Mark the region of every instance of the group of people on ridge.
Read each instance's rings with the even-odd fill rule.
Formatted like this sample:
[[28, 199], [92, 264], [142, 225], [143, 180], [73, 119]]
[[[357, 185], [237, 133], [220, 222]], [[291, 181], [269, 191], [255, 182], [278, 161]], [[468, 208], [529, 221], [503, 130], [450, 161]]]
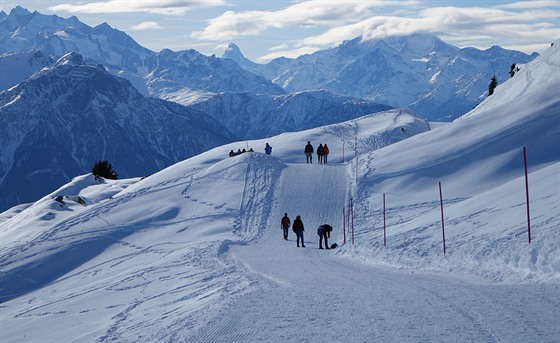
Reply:
[[229, 157], [231, 157], [235, 156], [240, 155], [246, 152], [254, 152], [254, 151], [251, 147], [248, 151], [244, 149], [243, 150], [239, 149], [238, 150], [237, 152], [234, 152], [232, 149], [229, 153]]
[[[292, 230], [296, 235], [296, 241], [297, 247], [300, 247], [300, 239], [301, 241], [301, 247], [305, 247], [304, 240], [304, 225], [301, 219], [301, 215], [297, 215], [292, 225], [287, 213], [285, 213], [281, 220], [281, 227], [283, 230], [283, 236], [285, 240], [288, 240], [288, 234], [290, 226], [292, 226]], [[328, 242], [328, 238], [330, 238], [330, 233], [333, 227], [327, 224], [322, 224], [317, 229], [317, 233], [319, 236], [319, 249], [323, 249], [323, 241], [324, 239], [325, 248], [330, 249]]]
[[[321, 164], [326, 164], [328, 157], [330, 151], [328, 146], [325, 142], [325, 144], [319, 144], [316, 151], [317, 155], [318, 163]], [[304, 152], [306, 156], [306, 160], [307, 164], [312, 163], [313, 155], [315, 151], [313, 146], [311, 144], [309, 140], [305, 147]], [[238, 149], [237, 153], [232, 150], [229, 153], [229, 157], [237, 156], [246, 152], [253, 152], [252, 148], [248, 150], [242, 149], [244, 150]], [[266, 142], [264, 150], [265, 154], [270, 155], [272, 151], [272, 147]]]
[[[318, 157], [318, 163], [321, 164], [327, 163], [328, 153], [329, 155], [329, 149], [327, 145], [328, 144], [319, 144], [319, 145], [316, 152]], [[306, 145], [304, 151], [304, 152], [306, 156], [306, 160], [307, 164], [312, 163], [312, 157], [314, 152], [314, 148], [311, 144], [309, 140]]]

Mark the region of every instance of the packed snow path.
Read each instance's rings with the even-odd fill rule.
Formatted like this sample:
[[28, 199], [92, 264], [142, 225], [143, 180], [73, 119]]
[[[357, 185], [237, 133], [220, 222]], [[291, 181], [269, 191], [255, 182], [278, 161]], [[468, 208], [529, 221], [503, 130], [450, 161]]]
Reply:
[[[216, 316], [187, 340], [194, 342], [292, 342], [296, 341], [311, 342], [381, 342], [437, 342], [460, 341], [497, 342], [539, 341], [539, 337], [547, 337], [551, 329], [559, 332], [555, 309], [558, 292], [557, 286], [489, 284], [445, 276], [405, 272], [389, 268], [369, 266], [337, 256], [336, 250], [319, 250], [316, 229], [319, 224], [330, 223], [336, 228], [331, 236], [333, 242], [342, 243], [341, 212], [346, 200], [348, 178], [344, 166], [297, 165], [293, 164], [284, 170], [278, 185], [276, 199], [268, 225], [260, 238], [246, 245], [232, 245], [224, 258], [239, 266], [240, 272], [250, 275], [252, 291], [233, 300]], [[296, 248], [294, 232], [290, 232], [288, 241], [283, 240], [280, 219], [285, 211], [293, 220], [298, 213], [306, 226], [305, 236], [306, 248]]]

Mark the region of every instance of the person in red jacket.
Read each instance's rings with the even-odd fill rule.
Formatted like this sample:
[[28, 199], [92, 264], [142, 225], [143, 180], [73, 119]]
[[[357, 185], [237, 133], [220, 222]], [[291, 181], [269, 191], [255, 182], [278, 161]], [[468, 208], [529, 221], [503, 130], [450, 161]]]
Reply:
[[327, 164], [327, 158], [329, 153], [329, 149], [327, 145], [328, 144], [324, 144], [323, 149], [323, 163]]
[[289, 218], [287, 213], [285, 213], [281, 220], [281, 227], [283, 230], [283, 235], [285, 240], [289, 239], [288, 238], [288, 231], [291, 224], [290, 218]]

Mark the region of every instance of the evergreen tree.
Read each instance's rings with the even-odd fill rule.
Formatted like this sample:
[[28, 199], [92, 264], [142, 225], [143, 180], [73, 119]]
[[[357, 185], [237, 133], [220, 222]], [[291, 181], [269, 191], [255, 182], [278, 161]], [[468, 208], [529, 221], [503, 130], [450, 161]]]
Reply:
[[516, 67], [516, 64], [515, 63], [511, 65], [509, 73], [512, 78], [515, 74], [515, 73], [519, 71], [520, 69]]
[[494, 91], [498, 84], [496, 76], [494, 75], [491, 80], [491, 81], [489, 85], [488, 92], [488, 96], [491, 96], [494, 92]]
[[111, 179], [116, 180], [118, 177], [117, 173], [114, 171], [112, 165], [107, 160], [103, 160], [95, 163], [91, 171], [94, 176], [95, 174], [95, 176], [98, 181], [101, 177], [107, 179]]

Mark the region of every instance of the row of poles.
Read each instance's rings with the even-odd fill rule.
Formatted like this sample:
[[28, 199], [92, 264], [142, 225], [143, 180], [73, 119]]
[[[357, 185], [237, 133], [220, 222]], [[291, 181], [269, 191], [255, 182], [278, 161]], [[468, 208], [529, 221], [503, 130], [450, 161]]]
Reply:
[[[344, 243], [346, 243], [347, 237], [346, 238], [347, 226], [346, 228], [348, 222], [348, 230], [351, 234], [351, 242], [354, 246], [354, 211], [353, 198], [350, 198], [348, 205], [348, 213], [343, 206]], [[531, 243], [531, 229], [530, 216], [529, 193], [528, 170], [526, 147], [524, 145], [523, 151], [525, 178], [526, 208], [527, 216], [527, 221], [528, 243]], [[446, 252], [445, 225], [443, 199], [442, 186], [441, 182], [438, 182], [440, 199], [441, 219], [443, 251], [444, 256]], [[387, 246], [386, 223], [386, 194], [383, 192], [383, 234], [384, 246]]]

